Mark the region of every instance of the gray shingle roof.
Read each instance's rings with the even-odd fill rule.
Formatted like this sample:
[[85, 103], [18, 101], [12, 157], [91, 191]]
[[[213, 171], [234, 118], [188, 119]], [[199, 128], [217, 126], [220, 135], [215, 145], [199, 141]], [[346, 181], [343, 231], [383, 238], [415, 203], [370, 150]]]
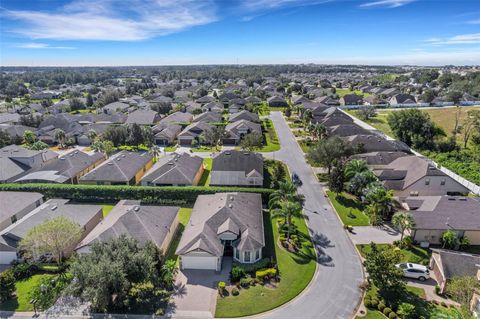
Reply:
[[223, 245], [218, 237], [219, 234], [225, 231], [239, 232], [241, 237], [233, 243], [239, 250], [253, 250], [261, 248], [265, 246], [261, 195], [252, 193], [218, 193], [210, 195], [202, 195], [198, 196], [192, 212], [191, 217], [183, 234], [176, 253], [180, 255], [199, 249], [209, 253], [215, 256], [223, 256]]
[[198, 172], [203, 164], [203, 159], [197, 156], [192, 156], [187, 153], [178, 154], [174, 153], [161, 157], [142, 179], [142, 184], [143, 182], [161, 185], [192, 185]]
[[158, 119], [158, 113], [152, 110], [136, 110], [135, 112], [129, 113], [126, 122], [126, 124], [131, 124], [135, 123], [141, 125], [153, 125]]
[[77, 249], [88, 246], [97, 241], [106, 241], [112, 238], [116, 238], [124, 234], [137, 240], [141, 246], [145, 245], [147, 241], [153, 241], [157, 246], [161, 247], [165, 239], [171, 230], [174, 233], [175, 229], [170, 229], [179, 211], [179, 207], [161, 206], [153, 206], [141, 205], [139, 201], [133, 201], [123, 200], [118, 202], [105, 219], [96, 226], [82, 241], [77, 247]]
[[243, 110], [241, 111], [230, 115], [229, 120], [229, 122], [234, 122], [242, 120], [247, 120], [251, 122], [256, 122], [256, 123], [260, 122], [260, 120], [259, 116], [255, 113], [250, 112], [246, 110]]
[[213, 158], [212, 163], [212, 171], [244, 171], [246, 176], [251, 172], [255, 170], [263, 177], [263, 158], [261, 154], [250, 152], [245, 152], [232, 150], [230, 151], [225, 151], [218, 154]]
[[137, 152], [121, 151], [85, 175], [81, 177], [81, 181], [101, 181], [124, 182], [128, 182], [153, 158], [152, 155], [146, 152]]
[[447, 280], [454, 277], [465, 276], [471, 276], [476, 277], [480, 268], [479, 269], [480, 261], [480, 255], [471, 254], [453, 251], [449, 250], [437, 249], [432, 249], [434, 253], [437, 253], [440, 257], [441, 266], [444, 274]]
[[0, 214], [0, 222], [15, 215], [34, 203], [43, 198], [42, 194], [34, 192], [18, 192], [2, 191], [0, 194], [0, 201], [1, 205]]

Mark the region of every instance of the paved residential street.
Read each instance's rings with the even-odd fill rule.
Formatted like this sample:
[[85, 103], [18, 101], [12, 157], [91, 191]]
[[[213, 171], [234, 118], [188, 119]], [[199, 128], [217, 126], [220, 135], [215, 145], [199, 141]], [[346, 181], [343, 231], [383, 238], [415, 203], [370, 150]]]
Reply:
[[272, 154], [265, 155], [286, 162], [291, 171], [298, 174], [303, 183], [299, 190], [305, 197], [305, 212], [308, 219], [308, 225], [314, 235], [314, 240], [319, 253], [319, 263], [316, 274], [311, 284], [302, 295], [289, 304], [264, 315], [256, 316], [260, 318], [290, 319], [295, 318], [318, 318], [333, 319], [348, 318], [353, 315], [357, 304], [360, 300], [361, 293], [358, 287], [363, 280], [363, 273], [360, 259], [352, 243], [345, 232], [341, 223], [322, 192], [322, 187], [318, 182], [311, 168], [306, 162], [301, 150], [287, 124], [280, 112], [272, 112], [270, 117], [274, 124], [281, 144], [281, 150]]
[[379, 226], [358, 226], [354, 227], [353, 233], [349, 233], [350, 237], [355, 244], [368, 244], [372, 242], [386, 244], [392, 244], [395, 240], [400, 240], [401, 236], [400, 232], [388, 225], [383, 225]]

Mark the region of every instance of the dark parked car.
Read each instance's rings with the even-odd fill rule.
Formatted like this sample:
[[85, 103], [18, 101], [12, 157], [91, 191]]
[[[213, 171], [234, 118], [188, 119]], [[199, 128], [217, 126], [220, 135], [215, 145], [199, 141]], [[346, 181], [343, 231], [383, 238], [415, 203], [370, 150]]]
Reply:
[[296, 173], [293, 173], [292, 176], [292, 181], [295, 185], [300, 186], [302, 185], [302, 182], [299, 177]]

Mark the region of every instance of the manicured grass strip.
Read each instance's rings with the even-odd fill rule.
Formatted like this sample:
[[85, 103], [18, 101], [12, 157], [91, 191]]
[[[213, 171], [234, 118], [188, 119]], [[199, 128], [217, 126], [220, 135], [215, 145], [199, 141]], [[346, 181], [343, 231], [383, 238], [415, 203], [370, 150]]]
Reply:
[[31, 277], [25, 280], [17, 281], [15, 285], [16, 289], [16, 294], [17, 298], [8, 300], [0, 304], [0, 310], [7, 311], [33, 311], [33, 305], [29, 303], [31, 299], [30, 293], [40, 282], [44, 278], [48, 278], [53, 277], [56, 275], [48, 274], [38, 274]]
[[328, 191], [327, 194], [341, 220], [344, 225], [359, 226], [366, 226], [370, 225], [368, 216], [363, 213], [363, 205], [354, 197], [346, 193], [342, 193], [337, 196], [334, 192]]
[[105, 218], [111, 211], [115, 205], [112, 205], [106, 204], [101, 206], [104, 208], [102, 208], [103, 212], [103, 218]]
[[370, 93], [363, 93], [362, 91], [358, 90], [353, 90], [353, 91], [348, 88], [336, 88], [336, 94], [340, 97], [342, 97], [349, 94], [354, 94], [359, 95], [365, 97], [367, 97], [371, 95]]
[[197, 146], [199, 147], [195, 147], [191, 148], [191, 151], [194, 152], [217, 152], [221, 151], [221, 147], [219, 146]]
[[177, 267], [179, 264], [179, 259], [175, 252], [177, 248], [181, 238], [183, 232], [188, 222], [192, 212], [192, 208], [180, 208], [179, 215], [179, 224], [177, 230], [173, 239], [172, 240], [168, 250], [166, 254], [166, 258], [168, 259], [172, 259], [176, 261]]
[[[281, 279], [277, 288], [266, 288], [260, 284], [246, 289], [240, 289], [240, 296], [218, 297], [215, 317], [237, 317], [253, 315], [273, 309], [289, 301], [297, 296], [304, 290], [311, 280], [314, 274], [316, 265], [316, 255], [304, 219], [295, 219], [295, 223], [301, 233], [302, 244], [302, 248], [300, 252], [296, 254], [287, 252], [277, 245], [278, 239], [278, 232], [276, 219], [271, 221], [267, 214], [265, 220], [265, 228], [266, 246], [264, 250], [264, 255], [267, 256], [268, 252], [274, 249], [280, 273]], [[273, 231], [273, 241], [271, 234]]]
[[175, 152], [178, 146], [179, 145], [174, 145], [172, 146], [166, 146], [164, 149], [165, 152]]
[[212, 168], [212, 158], [206, 158], [203, 160], [204, 168], [205, 166], [204, 171], [200, 180], [198, 186], [209, 186], [211, 177], [210, 173]]
[[364, 317], [358, 316], [355, 317], [355, 319], [383, 319], [387, 318], [384, 314], [377, 310], [368, 310], [366, 315]]
[[[431, 252], [428, 248], [424, 248], [417, 246], [413, 246], [409, 249], [399, 249], [401, 256], [401, 262], [408, 262], [422, 264], [427, 265], [430, 259]], [[361, 244], [356, 246], [363, 257], [365, 257], [367, 253], [371, 250], [371, 246], [369, 244], [365, 245]], [[390, 244], [376, 244], [379, 249], [395, 248]]]
[[264, 141], [265, 145], [261, 148], [254, 151], [261, 152], [272, 152], [280, 150], [280, 144], [273, 122], [269, 119], [263, 119], [262, 122], [262, 130], [264, 133]]

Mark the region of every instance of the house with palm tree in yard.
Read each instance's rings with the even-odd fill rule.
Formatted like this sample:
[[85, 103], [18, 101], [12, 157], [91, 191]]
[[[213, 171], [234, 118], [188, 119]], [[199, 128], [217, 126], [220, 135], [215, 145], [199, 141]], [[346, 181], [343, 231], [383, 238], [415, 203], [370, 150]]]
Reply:
[[253, 263], [262, 259], [262, 250], [265, 245], [261, 194], [253, 193], [219, 193], [208, 195], [199, 195], [195, 203], [190, 219], [183, 234], [177, 249], [176, 254], [180, 256], [180, 269], [200, 269], [221, 271], [222, 261], [224, 257], [232, 257], [234, 261], [242, 263]]

